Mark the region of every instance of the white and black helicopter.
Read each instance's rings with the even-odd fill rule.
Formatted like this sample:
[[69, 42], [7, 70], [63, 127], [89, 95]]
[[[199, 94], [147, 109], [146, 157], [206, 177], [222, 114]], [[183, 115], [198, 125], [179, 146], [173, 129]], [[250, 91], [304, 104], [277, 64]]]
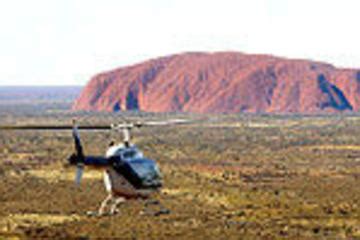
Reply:
[[[101, 204], [97, 212], [88, 212], [89, 215], [94, 215], [101, 216], [107, 214], [111, 215], [117, 213], [117, 206], [129, 199], [147, 199], [154, 193], [159, 191], [163, 185], [162, 178], [159, 168], [155, 161], [144, 157], [143, 153], [135, 145], [131, 143], [131, 131], [135, 128], [140, 128], [146, 126], [159, 126], [173, 124], [180, 124], [189, 122], [188, 120], [180, 119], [172, 119], [174, 120], [162, 121], [134, 122], [126, 122], [118, 124], [113, 124], [109, 126], [93, 126], [89, 127], [83, 126], [79, 127], [74, 119], [72, 126], [7, 126], [0, 127], [0, 129], [7, 130], [15, 129], [28, 130], [61, 130], [72, 129], [72, 135], [74, 139], [75, 147], [75, 153], [68, 158], [68, 164], [77, 167], [75, 181], [78, 185], [82, 178], [84, 167], [90, 167], [104, 171], [104, 182], [108, 195]], [[118, 144], [112, 142], [106, 152], [105, 156], [86, 156], [81, 141], [79, 133], [79, 129], [88, 130], [113, 130], [122, 132], [123, 136], [123, 142]], [[160, 213], [168, 213], [167, 209], [161, 207]]]

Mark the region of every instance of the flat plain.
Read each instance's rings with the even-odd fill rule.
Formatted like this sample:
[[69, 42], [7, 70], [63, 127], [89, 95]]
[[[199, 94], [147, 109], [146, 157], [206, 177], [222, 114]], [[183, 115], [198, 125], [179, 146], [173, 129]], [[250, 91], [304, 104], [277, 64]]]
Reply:
[[[158, 161], [164, 178], [164, 189], [153, 197], [171, 211], [167, 214], [143, 215], [144, 201], [129, 201], [121, 205], [116, 216], [92, 217], [85, 215], [88, 210], [96, 210], [106, 195], [101, 173], [93, 170], [86, 171], [80, 187], [74, 184], [75, 169], [64, 166], [67, 158], [74, 150], [70, 131], [0, 131], [0, 238], [75, 238], [162, 239], [343, 239], [360, 237], [360, 115], [348, 115], [299, 116], [293, 115], [217, 115], [199, 116], [184, 114], [148, 114], [142, 113], [106, 114], [73, 113], [66, 111], [68, 105], [57, 103], [56, 107], [44, 107], [35, 113], [36, 106], [19, 107], [0, 104], [0, 124], [68, 124], [76, 117], [81, 125], [108, 124], [121, 121], [122, 117], [133, 120], [184, 118], [202, 119], [189, 124], [163, 127], [152, 127], [134, 131], [134, 141], [147, 157]], [[86, 154], [103, 155], [111, 138], [120, 141], [122, 137], [115, 133], [103, 131], [82, 131], [81, 135]]]

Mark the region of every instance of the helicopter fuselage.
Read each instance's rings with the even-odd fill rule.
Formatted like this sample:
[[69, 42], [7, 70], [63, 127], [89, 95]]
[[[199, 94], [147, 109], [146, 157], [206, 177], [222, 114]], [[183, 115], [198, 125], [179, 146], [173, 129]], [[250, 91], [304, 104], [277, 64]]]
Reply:
[[156, 163], [152, 160], [145, 158], [143, 154], [134, 144], [127, 147], [122, 144], [121, 144], [110, 147], [107, 151], [105, 157], [86, 157], [84, 161], [84, 165], [92, 168], [104, 170], [104, 183], [107, 191], [112, 194], [122, 196], [126, 198], [146, 197], [148, 194], [157, 190], [162, 186], [161, 175]]

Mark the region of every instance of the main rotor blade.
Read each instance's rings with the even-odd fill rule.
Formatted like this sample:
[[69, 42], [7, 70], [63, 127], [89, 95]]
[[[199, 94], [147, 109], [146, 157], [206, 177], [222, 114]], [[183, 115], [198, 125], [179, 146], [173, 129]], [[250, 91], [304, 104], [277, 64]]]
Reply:
[[142, 121], [133, 122], [116, 124], [112, 124], [110, 128], [120, 130], [138, 128], [146, 126], [164, 126], [169, 125], [182, 124], [195, 122], [194, 120], [180, 119], [170, 119], [172, 120], [156, 121], [146, 121], [142, 122]]
[[[130, 122], [117, 124], [107, 125], [98, 125], [78, 126], [78, 130], [107, 130], [116, 129], [131, 128], [145, 126], [159, 126], [179, 124], [184, 124], [204, 121], [206, 119], [169, 119], [171, 120], [157, 121], [148, 121]], [[0, 130], [73, 130], [73, 125], [0, 125]]]
[[[70, 125], [3, 125], [1, 126], [0, 124], [0, 130], [72, 130], [74, 126]], [[78, 129], [81, 130], [110, 130], [111, 128], [110, 126], [106, 125], [97, 125], [93, 126], [79, 126]]]
[[188, 123], [192, 122], [192, 120], [182, 119], [169, 119], [171, 120], [159, 121], [146, 121], [141, 123], [142, 125], [149, 126], [161, 126], [166, 125], [179, 124]]

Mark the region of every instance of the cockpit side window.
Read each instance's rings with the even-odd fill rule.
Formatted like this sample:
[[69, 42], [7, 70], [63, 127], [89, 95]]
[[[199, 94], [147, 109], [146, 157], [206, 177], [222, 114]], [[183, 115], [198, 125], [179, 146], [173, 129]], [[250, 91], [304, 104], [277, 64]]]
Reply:
[[129, 151], [125, 151], [123, 154], [123, 157], [126, 159], [130, 159], [135, 157], [137, 154], [137, 152], [133, 150], [127, 150]]

